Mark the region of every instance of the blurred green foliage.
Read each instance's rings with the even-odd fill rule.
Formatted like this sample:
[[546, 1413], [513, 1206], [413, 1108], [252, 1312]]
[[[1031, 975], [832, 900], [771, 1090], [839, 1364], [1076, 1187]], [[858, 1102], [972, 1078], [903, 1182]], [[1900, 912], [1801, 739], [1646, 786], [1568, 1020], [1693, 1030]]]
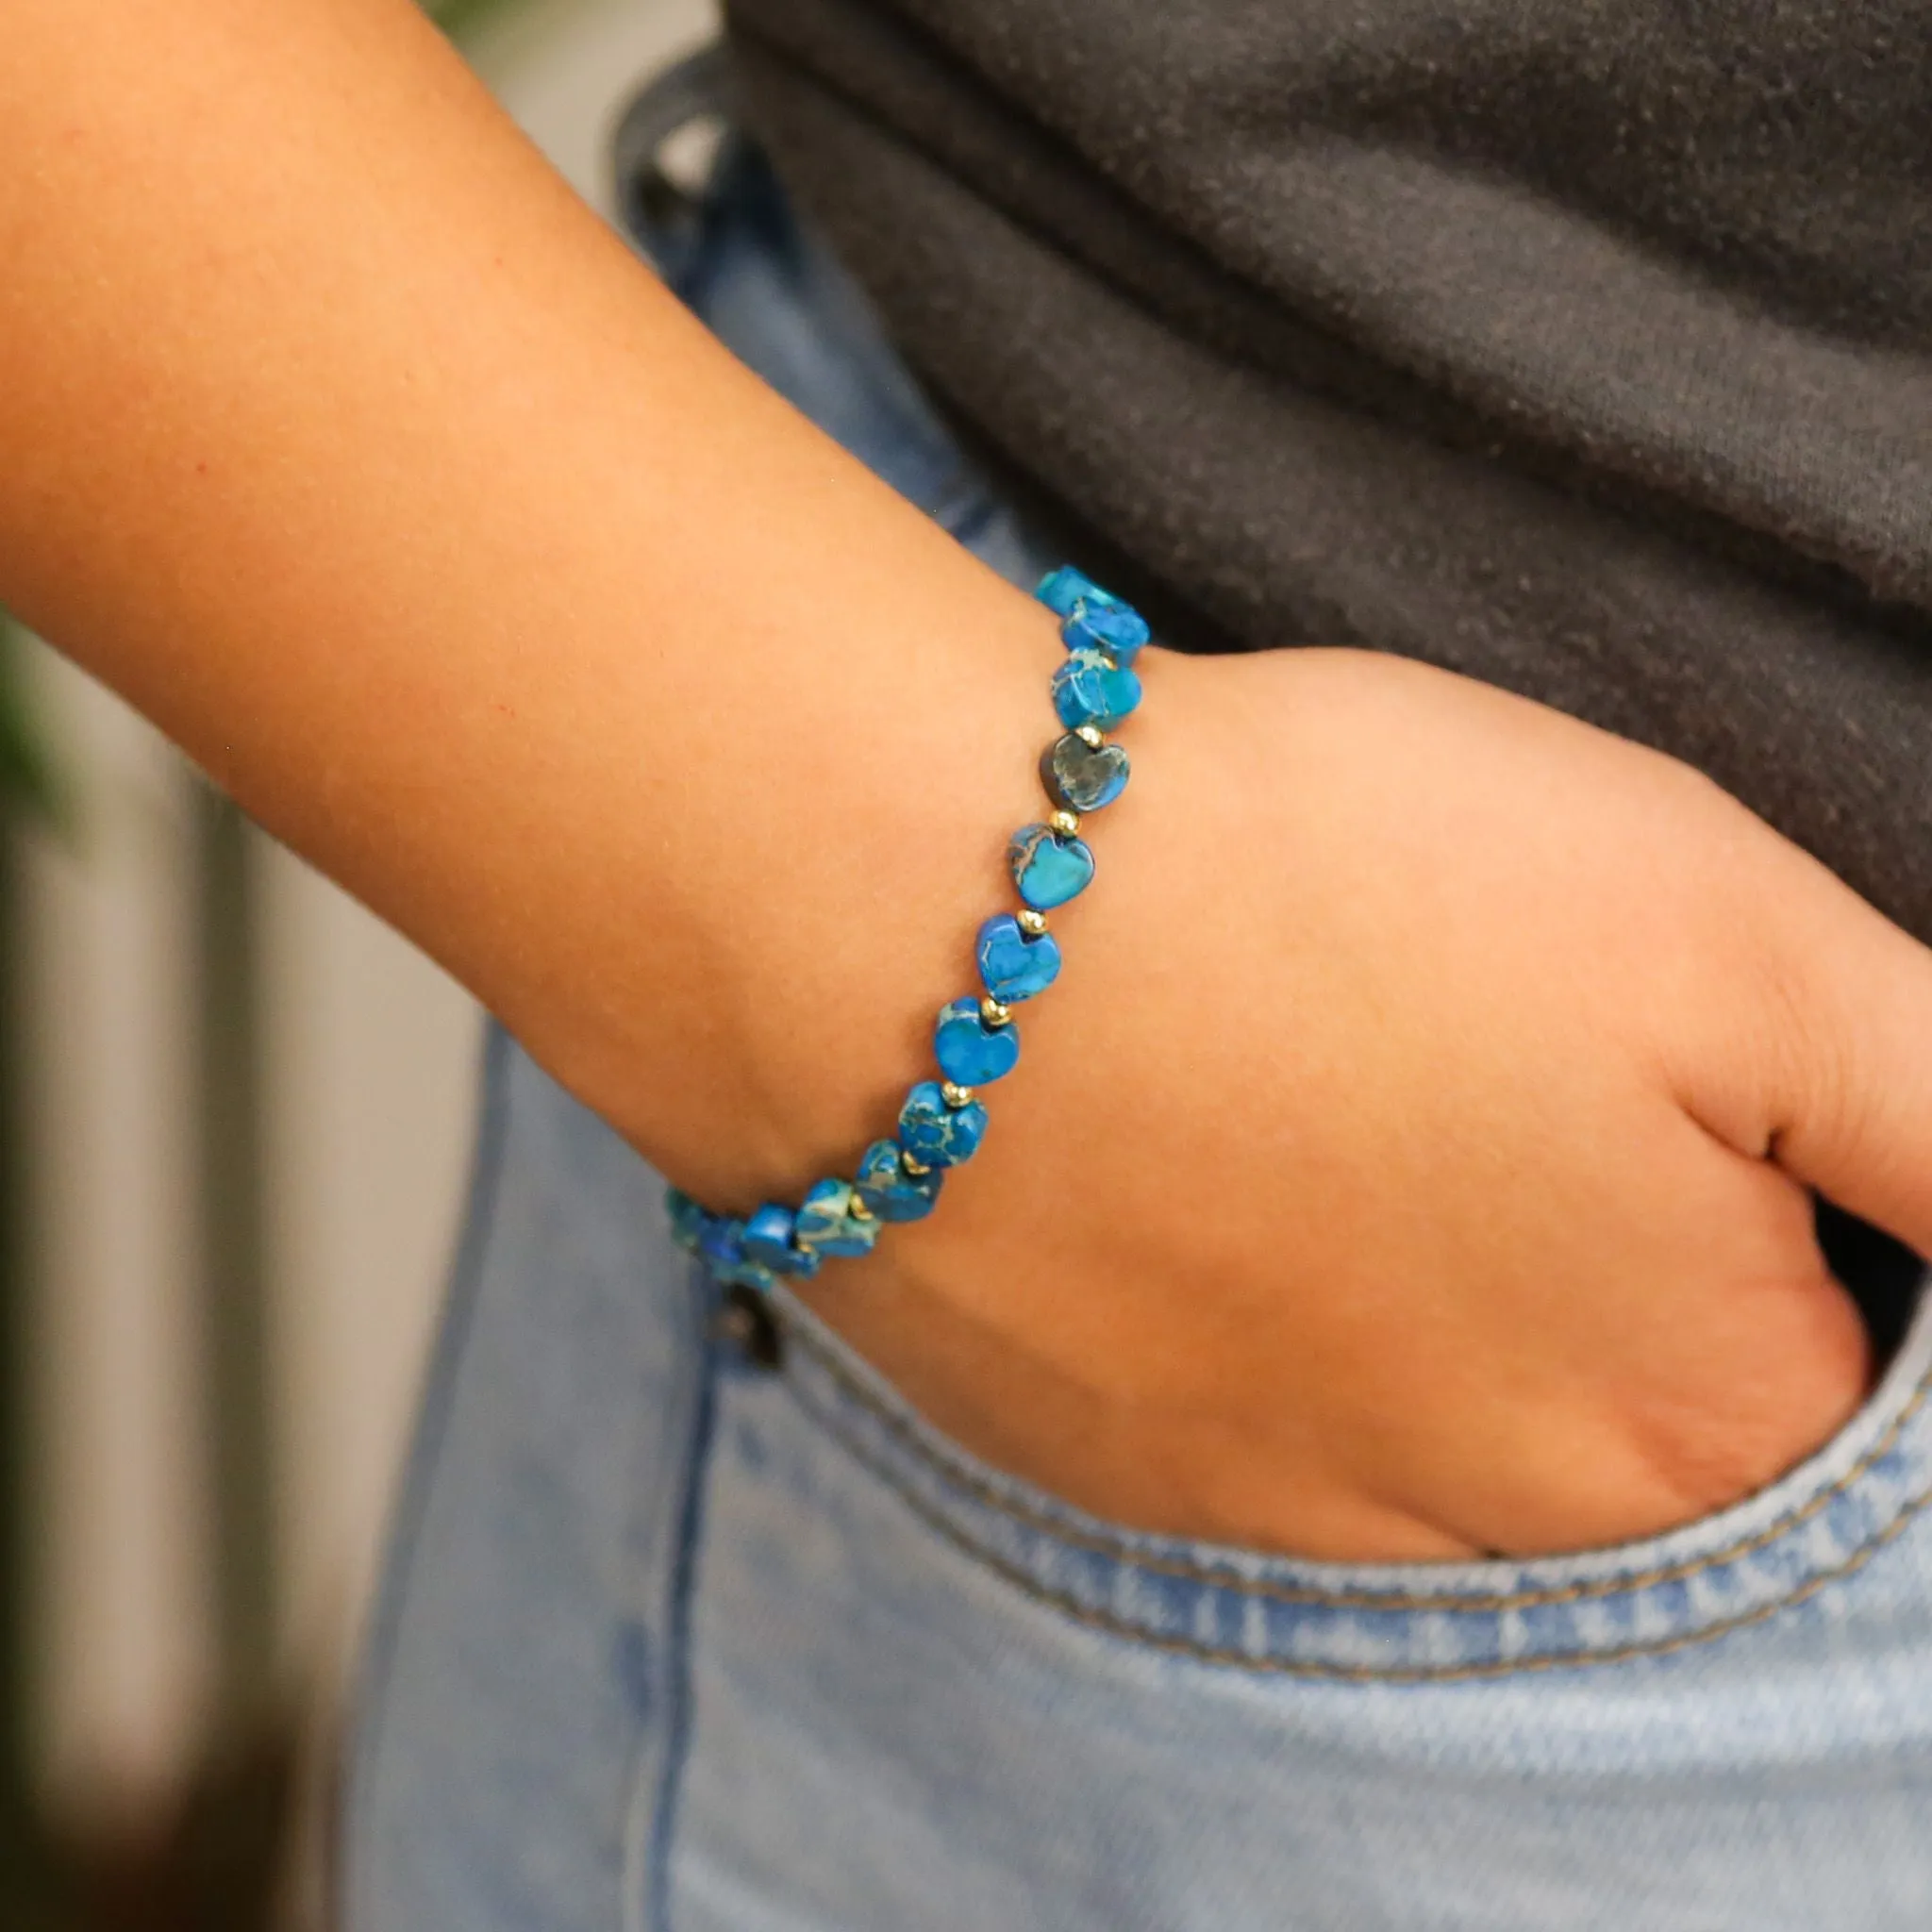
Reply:
[[528, 0], [422, 0], [426, 11], [454, 39], [458, 39], [484, 15], [500, 10], [509, 4], [528, 4]]
[[0, 813], [11, 815], [24, 809], [26, 815], [51, 819], [58, 816], [58, 794], [52, 761], [34, 713], [24, 671], [25, 638], [5, 612], [0, 610]]

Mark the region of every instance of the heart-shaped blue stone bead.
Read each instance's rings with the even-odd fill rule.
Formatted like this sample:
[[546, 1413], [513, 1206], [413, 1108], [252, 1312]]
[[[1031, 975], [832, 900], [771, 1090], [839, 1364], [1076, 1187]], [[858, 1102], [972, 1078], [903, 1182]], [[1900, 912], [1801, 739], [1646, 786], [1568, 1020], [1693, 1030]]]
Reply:
[[1052, 743], [1041, 756], [1040, 770], [1044, 790], [1056, 805], [1077, 813], [1095, 811], [1113, 802], [1124, 789], [1129, 775], [1129, 757], [1122, 747], [1109, 743], [1095, 747], [1070, 732]]
[[767, 1203], [746, 1217], [741, 1241], [744, 1251], [754, 1258], [768, 1266], [780, 1267], [791, 1251], [796, 1217], [791, 1210], [779, 1204]]
[[898, 1140], [904, 1150], [924, 1165], [935, 1168], [954, 1166], [969, 1158], [976, 1150], [986, 1131], [988, 1117], [985, 1108], [975, 1100], [957, 1108], [947, 1105], [940, 1083], [928, 1081], [915, 1086], [908, 1094], [900, 1117]]
[[1011, 1072], [1020, 1056], [1018, 1029], [1010, 1024], [995, 1028], [986, 1025], [976, 998], [963, 997], [949, 1003], [940, 1010], [935, 1038], [935, 1054], [941, 1072], [958, 1086], [975, 1087], [999, 1079]]
[[1123, 605], [1101, 605], [1083, 603], [1062, 622], [1061, 637], [1068, 649], [1096, 651], [1124, 666], [1130, 665], [1152, 636], [1148, 625], [1136, 610]]
[[925, 1218], [935, 1208], [943, 1178], [943, 1171], [936, 1168], [917, 1175], [905, 1172], [901, 1149], [893, 1140], [880, 1140], [868, 1147], [858, 1165], [856, 1187], [860, 1199], [881, 1222], [901, 1223]]
[[1099, 651], [1075, 649], [1053, 675], [1052, 694], [1057, 714], [1068, 731], [1089, 723], [1103, 730], [1112, 729], [1135, 709], [1142, 697], [1140, 680], [1134, 671], [1118, 665]]
[[796, 1214], [781, 1204], [766, 1203], [746, 1218], [741, 1243], [746, 1256], [780, 1275], [808, 1277], [817, 1272], [820, 1255], [795, 1246]]
[[1011, 914], [1003, 913], [987, 920], [979, 929], [974, 946], [977, 963], [986, 990], [995, 1000], [1009, 1006], [1036, 996], [1053, 983], [1060, 968], [1061, 957], [1058, 943], [1050, 934], [1028, 936]]
[[1121, 602], [1073, 566], [1062, 566], [1046, 574], [1036, 588], [1035, 597], [1063, 618], [1070, 616], [1084, 603], [1099, 606], [1116, 606]]
[[880, 1223], [869, 1214], [855, 1214], [856, 1195], [851, 1182], [829, 1177], [813, 1184], [797, 1211], [793, 1240], [800, 1248], [823, 1257], [855, 1257], [868, 1253], [879, 1238]]
[[1045, 824], [1033, 824], [1015, 832], [1008, 845], [1008, 862], [1022, 899], [1036, 910], [1047, 910], [1070, 901], [1088, 887], [1095, 871], [1093, 854], [1083, 841], [1056, 834]]

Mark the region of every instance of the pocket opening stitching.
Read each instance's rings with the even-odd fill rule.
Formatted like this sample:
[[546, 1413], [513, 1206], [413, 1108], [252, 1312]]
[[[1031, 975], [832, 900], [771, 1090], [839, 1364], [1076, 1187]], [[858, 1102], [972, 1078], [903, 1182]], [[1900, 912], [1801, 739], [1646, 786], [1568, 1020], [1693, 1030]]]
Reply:
[[[1152, 1650], [1258, 1675], [1337, 1682], [1437, 1685], [1464, 1683], [1665, 1657], [1746, 1630], [1808, 1600], [1830, 1585], [1854, 1575], [1902, 1534], [1932, 1502], [1932, 1488], [1909, 1496], [1894, 1515], [1832, 1567], [1810, 1575], [1790, 1591], [1744, 1612], [1666, 1637], [1595, 1649], [1586, 1647], [1459, 1664], [1352, 1664], [1259, 1655], [1142, 1624], [1043, 1584], [1008, 1557], [975, 1541], [826, 1411], [817, 1407], [788, 1377], [788, 1388], [800, 1409], [831, 1436], [942, 1540], [1027, 1599], [1078, 1624]], [[1307, 1591], [1298, 1599], [1339, 1607], [1466, 1610], [1475, 1602], [1421, 1598], [1410, 1604], [1380, 1597], [1368, 1606]], [[1211, 1572], [1177, 1568], [1173, 1574], [1225, 1589]], [[1919, 1384], [1912, 1406], [1923, 1402], [1928, 1383]]]
[[[1682, 1581], [1753, 1556], [1802, 1527], [1857, 1483], [1895, 1447], [1903, 1433], [1932, 1395], [1931, 1369], [1878, 1437], [1841, 1475], [1760, 1529], [1721, 1548], [1641, 1570], [1571, 1583], [1504, 1591], [1412, 1591], [1291, 1583], [1246, 1574], [1230, 1565], [1156, 1555], [1134, 1548], [1127, 1539], [1063, 1523], [1009, 1496], [951, 1458], [858, 1381], [816, 1336], [780, 1309], [790, 1334], [846, 1394], [858, 1402], [907, 1449], [968, 1496], [1031, 1530], [1084, 1552], [1106, 1557], [1148, 1573], [1221, 1589], [1235, 1595], [1306, 1607], [1399, 1611], [1488, 1612], [1565, 1607]], [[801, 1406], [899, 1491], [909, 1493], [821, 1411], [800, 1398]], [[1930, 1491], [1900, 1506], [1900, 1523], [1932, 1501]], [[784, 1380], [797, 1396], [795, 1379]]]

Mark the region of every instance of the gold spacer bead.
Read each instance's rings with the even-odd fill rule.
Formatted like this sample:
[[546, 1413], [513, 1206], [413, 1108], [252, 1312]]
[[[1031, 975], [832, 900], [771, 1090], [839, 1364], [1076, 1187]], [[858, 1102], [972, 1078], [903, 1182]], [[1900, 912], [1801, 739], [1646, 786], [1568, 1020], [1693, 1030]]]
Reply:
[[974, 1097], [973, 1088], [957, 1085], [949, 1080], [941, 1083], [942, 1097], [949, 1108], [960, 1108], [970, 1104]]
[[1043, 935], [1048, 931], [1048, 920], [1042, 912], [1027, 908], [1017, 911], [1016, 920], [1021, 928], [1030, 936], [1037, 937]]
[[1075, 727], [1074, 735], [1091, 749], [1101, 749], [1107, 741], [1104, 732], [1097, 726], [1090, 723]]
[[980, 1015], [985, 1024], [995, 1028], [1007, 1025], [1011, 1021], [1011, 1008], [989, 994], [980, 999]]
[[901, 1150], [900, 1164], [904, 1173], [914, 1177], [921, 1177], [931, 1172], [930, 1167]]
[[845, 1212], [848, 1217], [861, 1221], [873, 1219], [873, 1211], [860, 1196], [854, 1186]]
[[1048, 821], [1049, 827], [1056, 834], [1064, 838], [1073, 838], [1078, 833], [1080, 822], [1078, 815], [1071, 811], [1060, 809], [1052, 813]]

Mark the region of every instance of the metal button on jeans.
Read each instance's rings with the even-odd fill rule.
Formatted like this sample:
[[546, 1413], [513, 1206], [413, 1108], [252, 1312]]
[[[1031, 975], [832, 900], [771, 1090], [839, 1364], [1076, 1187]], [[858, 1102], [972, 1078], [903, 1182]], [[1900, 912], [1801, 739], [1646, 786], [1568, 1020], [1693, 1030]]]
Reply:
[[772, 1373], [781, 1368], [783, 1357], [783, 1339], [780, 1324], [763, 1297], [755, 1290], [736, 1285], [726, 1290], [714, 1318], [713, 1332], [720, 1341], [736, 1349], [750, 1366]]

